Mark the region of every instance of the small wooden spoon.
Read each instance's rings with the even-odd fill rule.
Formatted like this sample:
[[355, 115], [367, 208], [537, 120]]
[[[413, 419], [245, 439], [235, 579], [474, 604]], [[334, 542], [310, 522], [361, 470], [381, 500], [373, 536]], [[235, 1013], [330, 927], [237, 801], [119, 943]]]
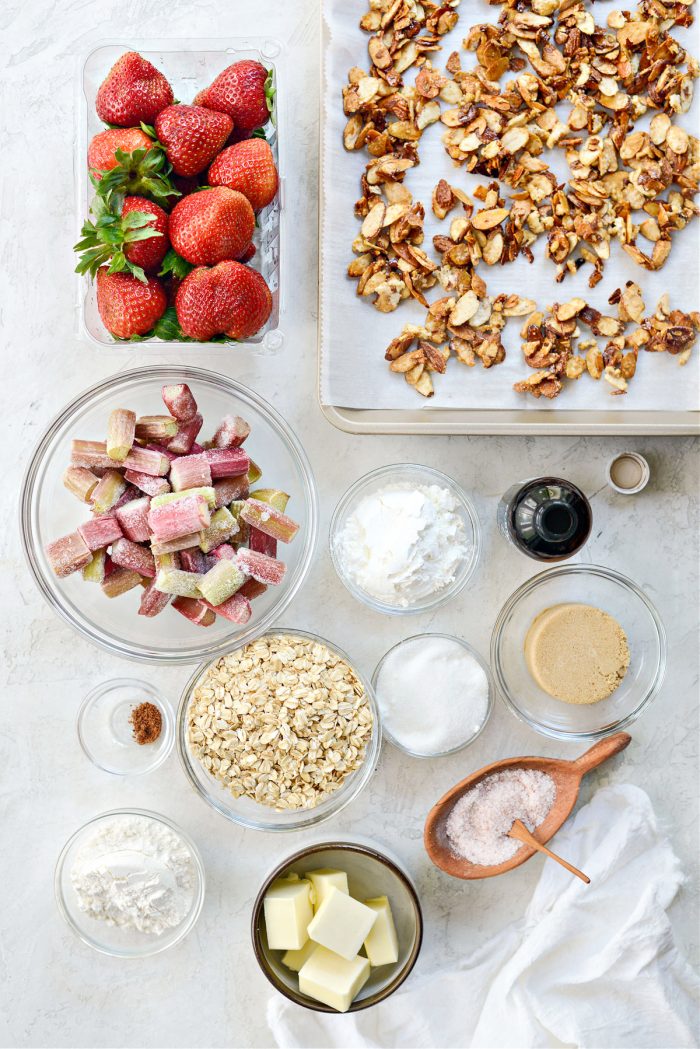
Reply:
[[537, 770], [547, 774], [555, 781], [556, 795], [554, 803], [546, 818], [533, 834], [540, 844], [545, 843], [557, 832], [572, 811], [579, 793], [581, 781], [584, 775], [627, 747], [632, 739], [628, 733], [619, 732], [598, 742], [576, 760], [571, 761], [540, 757], [517, 757], [495, 762], [474, 773], [451, 788], [433, 807], [427, 817], [424, 832], [424, 844], [429, 857], [435, 865], [453, 877], [469, 880], [496, 876], [521, 865], [533, 856], [537, 850], [530, 845], [525, 845], [508, 860], [496, 865], [484, 866], [475, 864], [455, 854], [449, 843], [446, 832], [446, 818], [461, 796], [487, 776], [514, 767]]
[[563, 867], [578, 877], [587, 884], [590, 884], [590, 878], [577, 868], [549, 849], [544, 845], [538, 842], [534, 836], [520, 820], [515, 820], [511, 829], [508, 833], [508, 836], [512, 837], [528, 845], [558, 862]]

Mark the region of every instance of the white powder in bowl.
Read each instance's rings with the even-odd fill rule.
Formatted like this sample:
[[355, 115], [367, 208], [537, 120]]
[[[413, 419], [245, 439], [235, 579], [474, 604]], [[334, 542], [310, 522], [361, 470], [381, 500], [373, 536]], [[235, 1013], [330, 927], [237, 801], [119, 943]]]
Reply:
[[458, 501], [450, 490], [436, 485], [422, 486], [394, 484], [365, 496], [348, 517], [335, 542], [335, 552], [344, 571], [357, 587], [376, 600], [397, 607], [409, 607], [444, 589], [454, 581], [459, 569], [471, 551], [471, 544], [466, 535]]
[[522, 843], [507, 836], [515, 820], [519, 819], [531, 832], [544, 821], [554, 803], [556, 792], [554, 780], [547, 774], [536, 770], [515, 767], [498, 772], [486, 777], [469, 790], [457, 801], [447, 817], [446, 826], [447, 836], [455, 853], [474, 864], [488, 866], [499, 864], [511, 858], [522, 847]]
[[382, 716], [382, 723], [391, 737], [408, 750], [422, 756], [435, 756], [463, 745], [479, 732], [488, 714], [489, 686], [488, 677], [479, 661], [458, 640], [434, 635], [424, 635], [409, 640], [398, 646], [385, 657], [376, 680], [376, 696]]

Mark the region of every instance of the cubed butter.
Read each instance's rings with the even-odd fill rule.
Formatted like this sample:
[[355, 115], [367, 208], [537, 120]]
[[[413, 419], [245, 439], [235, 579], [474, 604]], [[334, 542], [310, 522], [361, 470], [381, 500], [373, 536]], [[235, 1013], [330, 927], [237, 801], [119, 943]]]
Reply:
[[302, 993], [341, 1012], [347, 1011], [354, 999], [367, 981], [370, 974], [370, 964], [367, 958], [355, 957], [350, 960], [343, 958], [322, 946], [317, 946], [299, 972], [299, 988]]
[[349, 894], [349, 890], [347, 874], [343, 871], [326, 868], [308, 871], [305, 876], [312, 882], [312, 900], [314, 912], [318, 911], [331, 887], [335, 887], [344, 894]]
[[382, 895], [381, 897], [365, 900], [365, 905], [376, 913], [376, 920], [364, 943], [365, 950], [370, 963], [374, 967], [398, 962], [399, 952], [398, 939], [388, 898]]
[[349, 961], [355, 958], [374, 924], [377, 917], [377, 912], [331, 885], [323, 902], [308, 926], [308, 934], [311, 939]]
[[269, 949], [292, 950], [300, 950], [308, 940], [307, 928], [313, 917], [313, 910], [311, 902], [311, 884], [308, 880], [295, 877], [289, 878], [281, 878], [274, 881], [266, 893], [264, 900], [264, 916]]
[[308, 939], [302, 948], [297, 950], [290, 950], [286, 951], [282, 958], [282, 963], [290, 970], [296, 972], [300, 970], [317, 946], [312, 940]]

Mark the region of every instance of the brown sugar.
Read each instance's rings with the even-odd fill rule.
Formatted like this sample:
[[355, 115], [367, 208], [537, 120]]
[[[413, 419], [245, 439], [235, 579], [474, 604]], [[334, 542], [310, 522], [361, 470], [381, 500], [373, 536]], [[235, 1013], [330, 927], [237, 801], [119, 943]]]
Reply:
[[162, 717], [161, 712], [157, 706], [150, 702], [143, 702], [134, 708], [130, 716], [129, 721], [133, 728], [133, 737], [139, 746], [156, 742], [160, 735], [162, 727]]

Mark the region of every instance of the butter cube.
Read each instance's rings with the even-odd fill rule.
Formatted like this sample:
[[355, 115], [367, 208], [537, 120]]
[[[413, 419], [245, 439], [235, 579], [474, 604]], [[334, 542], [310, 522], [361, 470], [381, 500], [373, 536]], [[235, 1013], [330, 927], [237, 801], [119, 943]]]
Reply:
[[323, 902], [308, 926], [308, 935], [312, 940], [349, 961], [355, 958], [374, 924], [377, 917], [377, 912], [331, 885]]
[[341, 957], [322, 946], [317, 946], [299, 973], [299, 990], [304, 994], [341, 1012], [347, 1011], [355, 998], [369, 978], [370, 972], [370, 963], [366, 958], [355, 957], [350, 960]]
[[306, 872], [306, 877], [311, 881], [313, 889], [312, 894], [312, 901], [316, 913], [328, 894], [330, 888], [334, 886], [343, 893], [349, 894], [349, 890], [347, 874], [343, 871], [326, 868]]
[[290, 950], [286, 951], [282, 958], [282, 963], [290, 970], [296, 972], [300, 970], [317, 946], [312, 940], [308, 939], [302, 948], [297, 950]]
[[365, 951], [372, 967], [374, 967], [398, 962], [399, 952], [398, 939], [389, 902], [386, 896], [365, 900], [365, 905], [376, 912], [376, 921], [364, 942]]
[[313, 910], [311, 902], [311, 882], [294, 876], [290, 878], [280, 878], [273, 882], [264, 897], [264, 913], [268, 945], [270, 949], [297, 950], [303, 947], [308, 938], [307, 928], [313, 917]]

